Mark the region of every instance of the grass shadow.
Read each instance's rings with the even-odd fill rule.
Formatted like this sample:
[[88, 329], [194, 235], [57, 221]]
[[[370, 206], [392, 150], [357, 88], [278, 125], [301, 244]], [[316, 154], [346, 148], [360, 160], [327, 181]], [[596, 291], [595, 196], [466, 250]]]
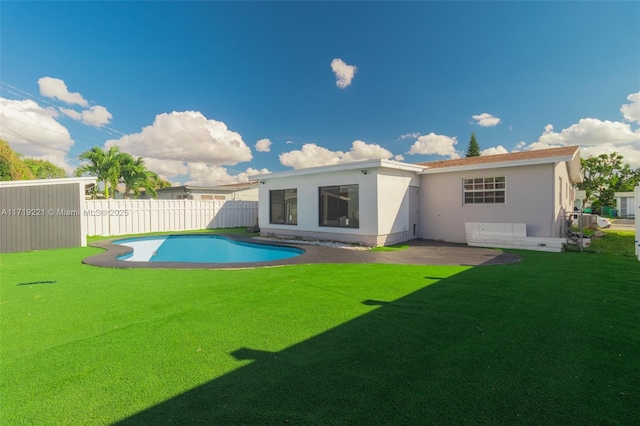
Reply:
[[392, 302], [362, 300], [365, 305], [380, 306], [373, 311], [276, 353], [243, 346], [230, 354], [239, 360], [252, 360], [250, 364], [122, 420], [117, 425], [234, 424], [504, 424], [522, 423], [547, 424], [633, 424], [640, 416], [640, 381], [636, 370], [640, 344], [637, 319], [638, 288], [637, 275], [640, 269], [623, 259], [591, 259], [592, 266], [611, 272], [624, 265], [628, 271], [607, 282], [577, 281], [586, 264], [580, 254], [559, 255], [551, 265], [547, 254], [527, 254], [528, 265], [474, 268], [424, 288]]

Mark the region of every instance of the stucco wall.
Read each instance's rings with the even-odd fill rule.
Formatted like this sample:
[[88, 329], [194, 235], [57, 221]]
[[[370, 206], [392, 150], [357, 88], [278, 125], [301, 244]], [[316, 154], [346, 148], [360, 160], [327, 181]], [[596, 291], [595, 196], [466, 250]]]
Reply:
[[[351, 242], [372, 245], [391, 244], [402, 240], [408, 228], [408, 210], [409, 199], [408, 188], [411, 182], [418, 185], [418, 179], [413, 172], [379, 169], [369, 169], [365, 175], [359, 169], [281, 178], [264, 179], [264, 184], [259, 184], [259, 198], [260, 204], [259, 223], [262, 234], [293, 236]], [[338, 185], [352, 185], [359, 184], [359, 228], [328, 227], [319, 225], [319, 187]], [[297, 189], [297, 202], [298, 210], [297, 225], [269, 224], [269, 190]]]
[[564, 222], [569, 216], [566, 214], [573, 211], [574, 191], [572, 188], [573, 184], [571, 183], [566, 165], [566, 163], [558, 163], [554, 168], [555, 173], [554, 184], [555, 195], [554, 200], [554, 217], [556, 217], [554, 231], [556, 234], [551, 236], [560, 237], [565, 230]]
[[[550, 164], [477, 170], [473, 171], [426, 174], [421, 176], [419, 231], [420, 238], [466, 243], [464, 222], [517, 223], [527, 223], [527, 236], [540, 237], [557, 237], [556, 215], [557, 193], [554, 181], [554, 165]], [[503, 175], [506, 179], [506, 203], [502, 205], [463, 205], [463, 178], [498, 177]]]
[[407, 234], [403, 241], [411, 238], [410, 230], [411, 226], [409, 222], [409, 205], [410, 201], [409, 190], [410, 186], [419, 186], [419, 178], [416, 174], [395, 170], [383, 170], [378, 173], [378, 235]]

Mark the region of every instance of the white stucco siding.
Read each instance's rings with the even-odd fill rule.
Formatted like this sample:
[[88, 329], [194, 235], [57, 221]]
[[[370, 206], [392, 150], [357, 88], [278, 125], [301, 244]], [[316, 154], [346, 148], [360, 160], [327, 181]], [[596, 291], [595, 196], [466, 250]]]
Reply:
[[377, 205], [378, 213], [378, 235], [386, 235], [400, 233], [407, 233], [409, 230], [409, 187], [419, 185], [419, 177], [414, 173], [409, 173], [390, 170], [378, 173], [378, 201]]
[[554, 214], [555, 220], [554, 227], [555, 237], [561, 237], [561, 232], [563, 229], [563, 221], [567, 219], [567, 213], [573, 211], [574, 199], [574, 195], [573, 184], [570, 179], [565, 162], [555, 165], [554, 170], [555, 177], [554, 180], [555, 199], [554, 206]]
[[[420, 198], [419, 238], [462, 243], [466, 241], [464, 222], [515, 223], [527, 223], [527, 236], [540, 237], [556, 237], [554, 208], [557, 196], [554, 190], [554, 164], [543, 164], [539, 165], [501, 168], [427, 174], [421, 176]], [[504, 205], [496, 204], [463, 204], [463, 179], [468, 178], [501, 177], [506, 177], [506, 201]]]
[[[378, 204], [376, 190], [376, 172], [372, 170], [365, 175], [359, 170], [348, 170], [329, 173], [313, 174], [282, 178], [266, 179], [264, 184], [259, 184], [259, 221], [261, 230], [276, 233], [294, 235], [309, 235], [308, 232], [317, 233], [319, 238], [324, 234], [343, 234], [372, 236], [377, 234], [378, 225], [377, 220], [377, 210]], [[335, 227], [319, 226], [319, 187], [358, 184], [359, 192], [359, 228]], [[269, 190], [297, 189], [297, 206], [298, 210], [297, 225], [287, 225], [271, 224], [269, 216]]]

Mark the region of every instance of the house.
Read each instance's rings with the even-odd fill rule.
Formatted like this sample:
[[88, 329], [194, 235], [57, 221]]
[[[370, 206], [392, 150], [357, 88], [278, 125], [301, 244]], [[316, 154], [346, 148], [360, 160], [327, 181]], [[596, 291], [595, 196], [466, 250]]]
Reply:
[[85, 193], [87, 189], [96, 185], [96, 178], [92, 177], [68, 178], [12, 181], [0, 182], [0, 253], [59, 248], [86, 246], [87, 227], [83, 215], [92, 213], [85, 210]]
[[622, 217], [635, 217], [636, 205], [635, 192], [615, 192], [614, 196], [616, 200], [616, 204], [617, 216]]
[[180, 199], [203, 200], [226, 200], [249, 201], [258, 201], [258, 181], [235, 183], [208, 187], [187, 185], [157, 189], [157, 199]]
[[259, 182], [259, 225], [263, 235], [325, 239], [373, 246], [388, 245], [419, 238], [466, 243], [465, 223], [510, 223], [525, 224], [526, 236], [561, 239], [567, 213], [573, 210], [574, 184], [581, 182], [579, 146], [412, 164], [385, 160], [370, 160], [251, 176]]

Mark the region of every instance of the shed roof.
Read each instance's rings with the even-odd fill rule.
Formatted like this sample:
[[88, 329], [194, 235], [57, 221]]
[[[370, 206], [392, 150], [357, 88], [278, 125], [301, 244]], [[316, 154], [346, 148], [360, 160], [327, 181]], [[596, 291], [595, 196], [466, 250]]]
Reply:
[[6, 181], [0, 182], [0, 188], [11, 187], [24, 187], [33, 186], [52, 185], [61, 184], [78, 183], [82, 183], [86, 186], [92, 186], [96, 184], [97, 178], [95, 177], [73, 177], [71, 178], [62, 178], [42, 179], [24, 180]]

